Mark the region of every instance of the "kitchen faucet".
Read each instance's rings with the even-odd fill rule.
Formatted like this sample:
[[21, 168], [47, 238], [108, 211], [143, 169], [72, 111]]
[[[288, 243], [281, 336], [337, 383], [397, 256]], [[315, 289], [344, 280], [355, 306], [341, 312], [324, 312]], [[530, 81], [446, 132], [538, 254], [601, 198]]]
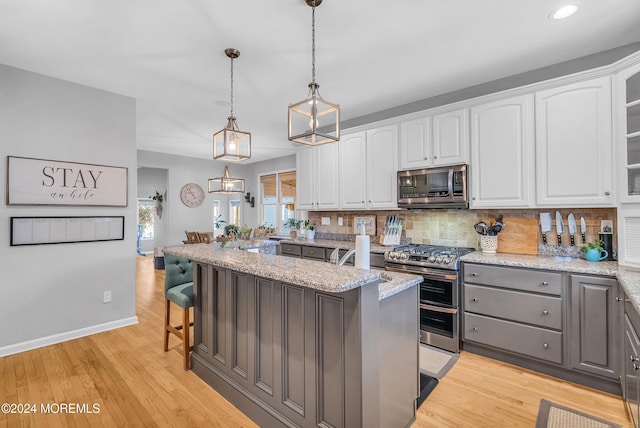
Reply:
[[341, 266], [345, 264], [347, 260], [355, 254], [355, 249], [351, 249], [346, 253], [344, 254], [342, 258], [339, 258], [339, 253], [340, 247], [334, 249], [329, 258], [329, 262], [334, 263], [335, 260], [336, 267], [337, 266]]

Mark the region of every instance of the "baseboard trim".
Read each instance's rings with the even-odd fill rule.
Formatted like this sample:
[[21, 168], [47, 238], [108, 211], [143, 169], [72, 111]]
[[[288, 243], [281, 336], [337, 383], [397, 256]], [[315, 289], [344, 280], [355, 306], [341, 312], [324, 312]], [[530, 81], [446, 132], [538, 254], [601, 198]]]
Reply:
[[57, 334], [18, 343], [2, 347], [0, 347], [0, 357], [3, 357], [63, 342], [87, 336], [139, 323], [137, 316], [131, 317], [92, 326]]

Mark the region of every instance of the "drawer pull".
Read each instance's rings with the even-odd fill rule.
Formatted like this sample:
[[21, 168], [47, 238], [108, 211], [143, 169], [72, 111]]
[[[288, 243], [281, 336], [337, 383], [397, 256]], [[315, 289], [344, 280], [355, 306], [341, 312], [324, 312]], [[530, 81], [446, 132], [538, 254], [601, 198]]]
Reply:
[[544, 281], [540, 284], [544, 286], [548, 286], [550, 284], [546, 281]]
[[636, 371], [640, 369], [640, 365], [639, 367], [636, 363], [632, 363], [634, 364], [632, 365], [634, 370], [636, 370]]
[[475, 276], [479, 275], [477, 273], [473, 272], [471, 275], [475, 277]]
[[546, 343], [544, 343], [543, 346], [546, 350], [547, 349], [549, 348], [549, 345]]
[[624, 301], [623, 300], [623, 299], [619, 297], [617, 297], [614, 299], [618, 302]]
[[476, 332], [474, 331], [478, 331], [477, 327], [473, 327], [472, 330], [472, 331]]
[[474, 302], [477, 302], [478, 300], [478, 299], [474, 297], [473, 299], [472, 297], [472, 301]]
[[549, 311], [548, 310], [544, 310], [542, 311], [543, 315], [548, 315], [549, 313]]
[[634, 362], [636, 361], [640, 361], [640, 358], [636, 357], [635, 357], [632, 355], [629, 356], [630, 361]]

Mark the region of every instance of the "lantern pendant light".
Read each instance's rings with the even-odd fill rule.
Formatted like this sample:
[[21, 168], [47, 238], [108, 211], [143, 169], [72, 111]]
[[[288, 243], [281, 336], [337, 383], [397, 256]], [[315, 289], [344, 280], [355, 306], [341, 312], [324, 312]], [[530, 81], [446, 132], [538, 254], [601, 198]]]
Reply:
[[308, 97], [303, 101], [289, 105], [288, 114], [288, 140], [313, 146], [338, 141], [340, 137], [340, 112], [339, 105], [326, 101], [320, 96], [319, 89], [315, 77], [315, 8], [321, 4], [323, 0], [304, 0], [312, 9], [312, 82], [308, 85], [309, 89]]
[[211, 179], [208, 180], [208, 192], [211, 193], [230, 194], [235, 193], [244, 193], [245, 187], [245, 183], [244, 179], [234, 178], [230, 176], [229, 171], [227, 166], [225, 166], [223, 176]]
[[233, 65], [234, 59], [238, 58], [240, 54], [238, 50], [231, 48], [227, 48], [224, 53], [231, 59], [231, 92], [230, 103], [231, 109], [227, 124], [222, 130], [213, 135], [213, 160], [231, 161], [236, 162], [245, 160], [251, 158], [251, 133], [240, 131], [236, 123], [236, 118], [233, 113]]

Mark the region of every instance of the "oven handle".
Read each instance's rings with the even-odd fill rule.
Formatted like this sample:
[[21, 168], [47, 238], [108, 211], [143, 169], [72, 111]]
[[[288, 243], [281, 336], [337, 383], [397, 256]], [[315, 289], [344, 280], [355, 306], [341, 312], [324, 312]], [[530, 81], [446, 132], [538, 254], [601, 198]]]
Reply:
[[404, 269], [391, 267], [387, 265], [384, 270], [395, 272], [409, 274], [420, 275], [426, 278], [438, 280], [442, 280], [457, 281], [457, 275], [452, 275], [437, 273], [427, 268], [408, 269]]
[[430, 305], [424, 304], [420, 303], [422, 304], [419, 304], [420, 309], [430, 310], [436, 312], [451, 314], [456, 314], [459, 310], [455, 308], [446, 308]]

